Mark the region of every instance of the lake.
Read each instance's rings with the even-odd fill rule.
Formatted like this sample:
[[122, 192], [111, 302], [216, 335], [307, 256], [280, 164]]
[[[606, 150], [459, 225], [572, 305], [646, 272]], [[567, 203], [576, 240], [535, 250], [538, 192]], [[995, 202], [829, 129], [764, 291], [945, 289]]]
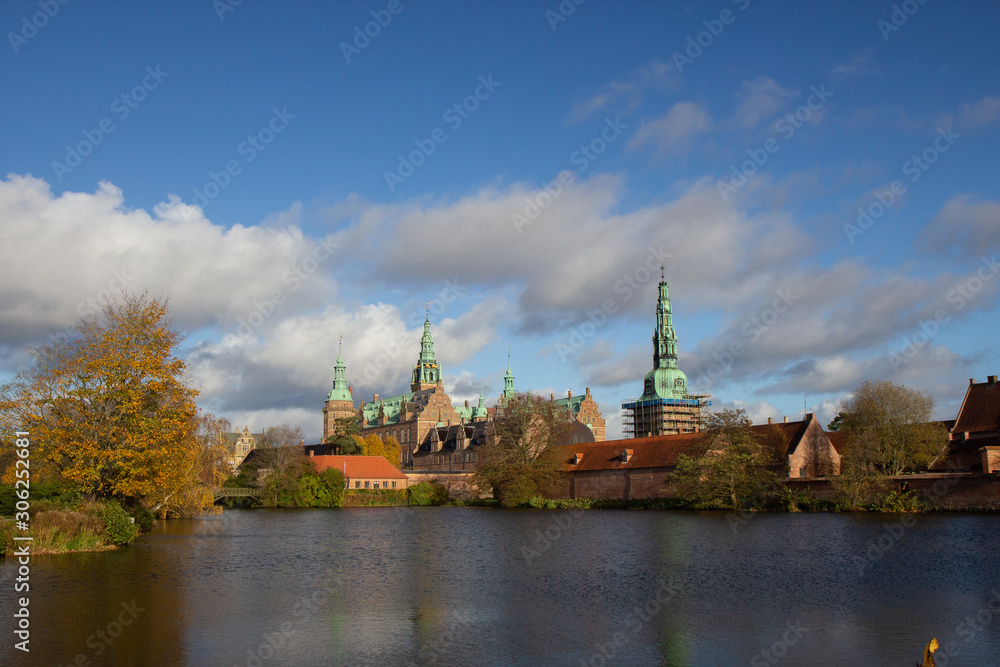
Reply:
[[12, 628], [14, 559], [6, 558], [0, 570], [3, 637], [0, 664], [49, 665], [433, 665], [914, 665], [931, 636], [941, 641], [937, 665], [1000, 665], [1000, 515], [738, 514], [702, 512], [589, 510], [583, 511], [422, 507], [325, 510], [227, 510], [222, 517], [160, 522], [130, 548], [112, 552], [31, 557], [31, 654], [14, 650]]

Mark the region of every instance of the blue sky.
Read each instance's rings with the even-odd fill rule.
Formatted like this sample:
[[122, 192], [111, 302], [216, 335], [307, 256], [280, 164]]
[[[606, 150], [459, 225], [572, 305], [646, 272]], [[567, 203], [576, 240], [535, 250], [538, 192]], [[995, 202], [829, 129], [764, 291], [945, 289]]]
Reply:
[[24, 347], [51, 339], [119, 286], [169, 296], [203, 408], [255, 429], [288, 421], [316, 440], [340, 335], [356, 398], [406, 391], [427, 301], [447, 388], [456, 401], [499, 393], [509, 346], [518, 387], [546, 394], [591, 389], [616, 435], [621, 401], [641, 393], [641, 377], [650, 367], [658, 266], [663, 260], [674, 306], [681, 365], [693, 387], [712, 392], [715, 407], [743, 406], [756, 420], [815, 411], [826, 423], [841, 399], [864, 379], [888, 379], [932, 394], [941, 418], [954, 417], [968, 380], [997, 373], [997, 247], [1000, 240], [1000, 74], [1000, 7], [990, 2], [582, 2], [210, 2], [13, 2], [0, 10], [0, 369], [8, 376], [26, 362]]

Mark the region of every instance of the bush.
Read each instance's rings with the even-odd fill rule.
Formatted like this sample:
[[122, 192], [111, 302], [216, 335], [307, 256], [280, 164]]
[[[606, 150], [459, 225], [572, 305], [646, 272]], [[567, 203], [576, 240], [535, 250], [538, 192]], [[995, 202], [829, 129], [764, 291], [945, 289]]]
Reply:
[[147, 508], [140, 506], [136, 506], [132, 511], [132, 515], [135, 520], [135, 527], [142, 533], [148, 533], [152, 526], [155, 518], [152, 512]]
[[105, 533], [108, 541], [117, 546], [121, 546], [131, 543], [138, 534], [138, 529], [124, 509], [115, 501], [107, 502], [100, 513], [105, 525]]
[[449, 494], [447, 488], [442, 484], [435, 482], [422, 482], [408, 488], [409, 504], [414, 505], [428, 506], [433, 505], [440, 505], [448, 502], [449, 498]]

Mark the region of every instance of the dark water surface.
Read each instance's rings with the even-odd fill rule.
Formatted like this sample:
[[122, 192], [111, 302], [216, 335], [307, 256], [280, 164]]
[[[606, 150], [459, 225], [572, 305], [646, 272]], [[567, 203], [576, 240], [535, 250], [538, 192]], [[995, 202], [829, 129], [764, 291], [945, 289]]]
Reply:
[[13, 649], [12, 618], [16, 563], [9, 557], [2, 564], [0, 664], [61, 665], [385, 665], [914, 665], [931, 636], [941, 640], [938, 665], [1000, 665], [1000, 515], [924, 515], [902, 524], [898, 515], [756, 514], [745, 521], [723, 513], [639, 511], [516, 511], [446, 508], [227, 511], [223, 518], [161, 522], [129, 550], [31, 558], [31, 655]]

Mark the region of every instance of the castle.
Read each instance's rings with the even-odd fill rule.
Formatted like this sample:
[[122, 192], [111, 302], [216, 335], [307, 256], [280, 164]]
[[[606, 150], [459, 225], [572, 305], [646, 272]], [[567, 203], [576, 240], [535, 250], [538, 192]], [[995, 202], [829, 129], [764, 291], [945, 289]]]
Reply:
[[[334, 370], [333, 386], [327, 397], [323, 411], [323, 442], [327, 441], [334, 431], [336, 418], [355, 417], [361, 428], [361, 436], [376, 435], [382, 438], [393, 437], [399, 442], [404, 466], [416, 469], [475, 470], [480, 448], [494, 437], [492, 422], [502, 412], [503, 404], [515, 395], [514, 380], [509, 358], [502, 391], [495, 406], [487, 408], [482, 390], [477, 405], [454, 406], [444, 389], [440, 369], [435, 357], [428, 312], [423, 327], [419, 357], [412, 371], [409, 393], [383, 398], [377, 392], [369, 404], [362, 400], [359, 407], [355, 407], [352, 388], [347, 385], [346, 370], [340, 348]], [[578, 423], [590, 431], [582, 437], [596, 441], [605, 440], [605, 422], [588, 388], [583, 395], [574, 396], [570, 391], [566, 398], [549, 399], [570, 411]]]
[[661, 267], [661, 277], [656, 312], [657, 325], [653, 335], [653, 367], [644, 377], [644, 391], [638, 400], [631, 400], [622, 404], [623, 438], [635, 438], [696, 432], [700, 430], [702, 408], [711, 404], [706, 395], [688, 393], [687, 376], [679, 369], [677, 361], [677, 339], [673, 326], [668, 287]]

